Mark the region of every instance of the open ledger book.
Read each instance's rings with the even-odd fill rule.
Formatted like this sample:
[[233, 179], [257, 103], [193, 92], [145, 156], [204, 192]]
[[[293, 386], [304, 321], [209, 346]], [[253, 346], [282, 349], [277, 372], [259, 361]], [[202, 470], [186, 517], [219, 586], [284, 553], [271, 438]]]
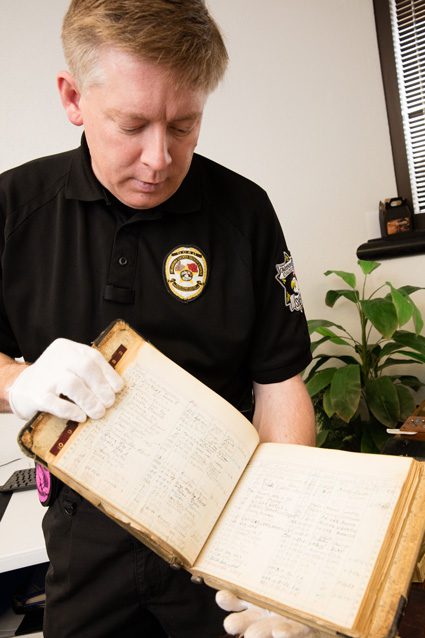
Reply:
[[362, 454], [274, 443], [261, 443], [252, 424], [226, 401], [159, 352], [122, 321], [114, 322], [94, 344], [125, 379], [124, 388], [104, 418], [77, 425], [40, 412], [20, 431], [20, 444], [25, 451], [169, 562], [176, 563], [215, 588], [228, 588], [249, 600], [317, 628], [324, 635], [341, 634], [371, 638], [394, 636], [425, 530], [425, 492], [422, 463], [410, 458]]

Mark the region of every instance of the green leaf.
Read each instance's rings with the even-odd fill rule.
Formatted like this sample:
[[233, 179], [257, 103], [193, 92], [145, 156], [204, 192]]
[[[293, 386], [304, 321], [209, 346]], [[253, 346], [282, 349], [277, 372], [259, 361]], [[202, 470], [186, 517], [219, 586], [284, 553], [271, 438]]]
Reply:
[[311, 345], [311, 349], [312, 355], [316, 349], [321, 345], [326, 342], [329, 341], [329, 337], [327, 336], [325, 336], [318, 340], [313, 342], [312, 340]]
[[418, 308], [413, 303], [413, 320], [416, 334], [419, 335], [422, 331], [424, 326], [424, 322], [422, 318], [421, 314]]
[[406, 285], [401, 287], [398, 289], [401, 293], [409, 296], [410, 301], [412, 305], [413, 313], [412, 311], [413, 316], [413, 320], [416, 334], [420, 334], [424, 326], [424, 322], [422, 318], [421, 312], [419, 310], [416, 305], [410, 297], [410, 295], [419, 290], [425, 290], [425, 288], [421, 287], [413, 286]]
[[324, 411], [329, 418], [333, 416], [335, 413], [335, 411], [331, 402], [330, 395], [330, 387], [328, 387], [324, 393], [322, 402]]
[[359, 362], [354, 357], [341, 355], [332, 354], [330, 355], [320, 354], [313, 357], [313, 364], [304, 375], [304, 380], [307, 381], [311, 379], [318, 369], [328, 362], [332, 359], [339, 361], [345, 364], [356, 364]]
[[400, 420], [400, 403], [398, 394], [395, 385], [389, 377], [383, 376], [376, 379], [370, 380], [366, 383], [365, 392], [367, 404], [370, 411], [380, 423], [382, 423], [388, 427], [394, 427]]
[[400, 421], [403, 421], [409, 417], [413, 412], [416, 406], [412, 395], [410, 390], [405, 386], [401, 384], [395, 384], [396, 392], [397, 390], [400, 406]]
[[358, 360], [354, 357], [349, 355], [334, 355], [334, 358], [348, 365], [349, 364], [358, 364]]
[[317, 434], [316, 439], [316, 447], [323, 447], [329, 434], [329, 430], [322, 430]]
[[367, 366], [368, 370], [369, 369], [375, 370], [381, 358], [381, 348], [379, 344], [369, 343], [371, 344], [366, 344], [365, 352], [360, 346], [359, 353], [361, 356], [363, 362], [363, 366]]
[[336, 414], [345, 422], [349, 422], [355, 413], [358, 407], [361, 395], [360, 372], [360, 367], [357, 363], [356, 365], [349, 365], [337, 369], [334, 374], [331, 382], [329, 400]]
[[401, 375], [399, 376], [392, 376], [391, 379], [397, 379], [405, 386], [412, 388], [416, 392], [425, 386], [425, 384], [418, 377], [411, 375]]
[[386, 432], [385, 428], [382, 424], [372, 419], [366, 424], [365, 422], [364, 427], [368, 432], [373, 442], [376, 447], [376, 452], [380, 451], [387, 440], [389, 436]]
[[376, 269], [382, 265], [378, 262], [365, 260], [358, 260], [357, 262], [364, 274], [364, 275], [368, 275]]
[[407, 331], [396, 331], [392, 336], [394, 341], [410, 348], [415, 351], [425, 355], [425, 339], [423, 336]]
[[307, 382], [306, 386], [311, 398], [317, 394], [331, 383], [333, 376], [335, 372], [336, 368], [327, 368], [318, 372]]
[[400, 344], [397, 343], [393, 341], [389, 342], [388, 342], [381, 348], [380, 358], [382, 358], [391, 354], [398, 351], [400, 348]]
[[391, 298], [396, 310], [398, 321], [398, 326], [400, 327], [407, 323], [412, 317], [413, 313], [413, 306], [411, 301], [409, 297], [396, 289], [392, 286], [390, 282], [387, 282], [391, 290]]
[[[416, 361], [423, 363], [425, 363], [425, 355], [420, 354], [412, 351], [409, 351], [399, 350], [397, 354], [401, 355], [405, 355], [406, 357], [410, 357]], [[411, 359], [407, 359], [403, 361], [405, 362], [403, 363], [412, 363]]]
[[384, 299], [374, 299], [370, 300], [365, 300], [361, 302], [363, 311], [366, 317], [379, 332], [386, 338], [391, 338], [398, 325], [397, 313], [393, 303]]
[[318, 328], [316, 331], [317, 333], [322, 335], [328, 337], [331, 342], [340, 345], [352, 345], [346, 340], [339, 336], [331, 330], [325, 327], [321, 327], [323, 328]]
[[311, 379], [319, 368], [333, 357], [330, 355], [316, 355], [313, 359], [313, 365], [304, 372], [304, 381], [306, 382]]
[[[388, 367], [398, 365], [402, 365], [413, 364], [417, 363], [417, 361], [413, 359], [397, 359], [390, 357], [384, 362], [384, 363], [377, 367], [380, 371]], [[409, 352], [404, 353], [400, 350], [400, 354], [405, 354], [411, 356], [415, 353], [407, 353]], [[419, 356], [421, 355], [417, 355], [415, 356]], [[424, 360], [425, 362], [425, 358], [424, 356]]]
[[357, 290], [352, 291], [348, 290], [329, 290], [326, 295], [325, 300], [326, 306], [333, 307], [335, 303], [339, 298], [343, 297], [356, 304], [359, 300], [359, 294]]
[[318, 328], [325, 327], [334, 327], [344, 331], [343, 327], [328, 320], [320, 319], [316, 319], [314, 320], [308, 320], [307, 322], [309, 333], [310, 334], [316, 332]]
[[369, 430], [364, 427], [362, 434], [360, 451], [363, 453], [378, 453], [379, 451], [373, 439]]
[[325, 276], [329, 276], [330, 274], [334, 274], [341, 278], [345, 283], [353, 289], [355, 289], [356, 285], [356, 278], [354, 273], [350, 273], [345, 271], [333, 270], [327, 270], [324, 274]]
[[414, 286], [408, 285], [406, 285], [399, 288], [399, 291], [403, 292], [408, 295], [410, 296], [410, 295], [419, 290], [425, 290], [425, 288], [423, 287]]

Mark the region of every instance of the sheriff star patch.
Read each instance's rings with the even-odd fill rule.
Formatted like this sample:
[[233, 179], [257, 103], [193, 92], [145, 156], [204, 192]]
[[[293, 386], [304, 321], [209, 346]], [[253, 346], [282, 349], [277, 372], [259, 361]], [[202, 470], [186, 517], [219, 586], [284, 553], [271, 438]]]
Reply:
[[279, 284], [284, 288], [285, 294], [285, 305], [289, 308], [291, 312], [296, 311], [303, 311], [303, 306], [297, 280], [295, 274], [293, 260], [291, 256], [284, 251], [284, 262], [276, 265], [277, 273], [275, 277]]
[[201, 251], [195, 247], [178, 246], [171, 251], [167, 256], [164, 262], [164, 279], [169, 292], [183, 302], [188, 302], [193, 300], [198, 297], [203, 291], [206, 284], [208, 269], [205, 257]]

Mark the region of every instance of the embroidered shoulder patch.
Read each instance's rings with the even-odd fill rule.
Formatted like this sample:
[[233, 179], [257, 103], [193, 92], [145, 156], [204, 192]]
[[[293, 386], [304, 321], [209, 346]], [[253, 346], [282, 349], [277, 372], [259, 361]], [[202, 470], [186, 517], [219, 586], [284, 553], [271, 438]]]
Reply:
[[201, 251], [195, 247], [178, 246], [171, 251], [167, 256], [164, 262], [164, 277], [167, 288], [172, 295], [176, 297], [181, 301], [186, 302], [192, 301], [202, 293], [206, 285], [208, 270], [206, 259]]
[[292, 256], [284, 252], [284, 261], [276, 266], [277, 273], [275, 277], [279, 284], [284, 288], [285, 294], [285, 305], [289, 308], [291, 312], [296, 311], [303, 311], [303, 306], [298, 284], [295, 274]]

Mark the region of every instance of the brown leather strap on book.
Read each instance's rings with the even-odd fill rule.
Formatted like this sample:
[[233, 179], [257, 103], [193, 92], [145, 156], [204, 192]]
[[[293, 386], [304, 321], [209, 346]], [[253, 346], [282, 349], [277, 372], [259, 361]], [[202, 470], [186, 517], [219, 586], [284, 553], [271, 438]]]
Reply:
[[[75, 421], [69, 420], [61, 434], [50, 450], [51, 453], [55, 456], [57, 455], [78, 427], [79, 423]], [[127, 349], [122, 343], [116, 350], [110, 358], [109, 363], [114, 369], [116, 366], [127, 350]]]

